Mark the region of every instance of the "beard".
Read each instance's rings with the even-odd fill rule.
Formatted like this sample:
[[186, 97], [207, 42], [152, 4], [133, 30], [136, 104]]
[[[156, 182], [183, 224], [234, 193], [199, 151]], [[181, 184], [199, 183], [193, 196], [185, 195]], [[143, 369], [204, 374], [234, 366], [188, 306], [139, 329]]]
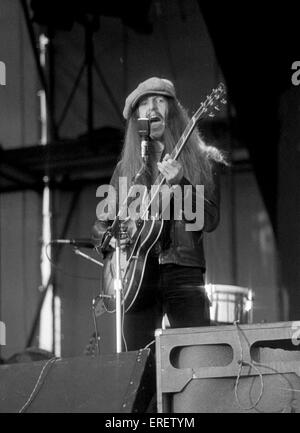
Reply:
[[159, 120], [151, 122], [150, 125], [150, 135], [151, 139], [157, 140], [161, 138], [163, 135], [165, 131], [165, 123], [164, 119], [160, 118]]

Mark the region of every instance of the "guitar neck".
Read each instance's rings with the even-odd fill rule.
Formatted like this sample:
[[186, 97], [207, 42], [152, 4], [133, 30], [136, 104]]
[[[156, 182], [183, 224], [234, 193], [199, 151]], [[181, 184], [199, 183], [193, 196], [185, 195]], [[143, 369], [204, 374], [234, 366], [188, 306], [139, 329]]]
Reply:
[[[204, 110], [201, 110], [201, 106], [200, 108], [197, 112], [190, 120], [179, 140], [173, 150], [170, 156], [171, 156], [172, 159], [177, 160], [181, 153], [186, 143], [194, 129], [198, 121], [202, 115]], [[161, 174], [159, 174], [156, 179], [154, 183], [156, 185], [162, 185], [165, 180], [164, 176]]]
[[[195, 118], [193, 117], [185, 129], [181, 137], [173, 150], [171, 155], [172, 159], [177, 159], [181, 153], [186, 143], [189, 138], [195, 127], [197, 122]], [[199, 119], [200, 115], [196, 117]]]
[[[205, 100], [200, 106], [196, 112], [189, 121], [184, 131], [176, 145], [170, 155], [172, 159], [177, 160], [183, 149], [186, 143], [194, 129], [199, 119], [205, 115], [212, 117], [214, 117], [214, 111], [220, 111], [219, 107], [218, 102], [225, 104], [226, 102], [223, 97], [225, 94], [225, 87], [223, 83], [220, 83], [218, 87], [212, 91], [210, 95], [207, 96]], [[142, 216], [142, 219], [148, 212], [154, 199], [155, 199], [160, 190], [160, 188], [166, 180], [164, 176], [160, 173], [157, 177], [154, 183], [156, 189], [152, 195], [151, 194], [151, 199], [146, 208]]]
[[[214, 111], [220, 111], [218, 104], [219, 100], [223, 104], [227, 103], [223, 97], [225, 94], [225, 87], [223, 83], [220, 83], [218, 87], [212, 91], [210, 95], [207, 96], [205, 100], [200, 106], [196, 112], [192, 117], [188, 123], [182, 135], [176, 145], [171, 154], [171, 158], [176, 160], [181, 153], [186, 143], [194, 129], [199, 119], [205, 115], [212, 117], [214, 117]], [[154, 184], [160, 186], [164, 183], [165, 179], [163, 175], [159, 174]]]

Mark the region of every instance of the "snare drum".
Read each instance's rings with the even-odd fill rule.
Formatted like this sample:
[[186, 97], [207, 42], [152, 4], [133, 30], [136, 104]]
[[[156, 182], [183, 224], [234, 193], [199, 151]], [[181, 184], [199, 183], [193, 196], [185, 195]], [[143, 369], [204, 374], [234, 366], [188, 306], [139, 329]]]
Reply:
[[230, 285], [210, 284], [206, 286], [206, 291], [211, 302], [210, 313], [212, 322], [221, 323], [232, 323], [235, 321], [239, 321], [239, 323], [252, 323], [253, 303], [253, 293], [251, 289]]

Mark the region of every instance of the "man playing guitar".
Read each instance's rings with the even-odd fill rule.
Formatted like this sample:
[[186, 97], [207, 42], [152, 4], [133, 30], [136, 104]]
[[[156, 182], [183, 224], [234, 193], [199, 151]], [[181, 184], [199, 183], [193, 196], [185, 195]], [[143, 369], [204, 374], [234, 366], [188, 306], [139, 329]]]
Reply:
[[[126, 177], [130, 185], [143, 164], [140, 148], [141, 140], [138, 131], [138, 118], [148, 119], [150, 127], [150, 139], [148, 149], [149, 156], [144, 170], [139, 180], [149, 189], [155, 182], [156, 176], [162, 176], [169, 187], [173, 189], [190, 185], [191, 202], [195, 205], [197, 192], [196, 185], [204, 185], [203, 209], [204, 213], [204, 222], [200, 229], [186, 230], [187, 221], [184, 216], [180, 219], [176, 219], [171, 211], [169, 219], [165, 221], [159, 236], [147, 255], [141, 286], [138, 293], [125, 315], [123, 334], [125, 338], [127, 350], [136, 350], [144, 347], [154, 339], [154, 330], [160, 327], [165, 313], [172, 328], [206, 326], [210, 324], [209, 303], [204, 287], [205, 259], [203, 244], [203, 232], [210, 232], [216, 228], [219, 222], [219, 194], [217, 170], [217, 163], [225, 163], [222, 153], [214, 147], [205, 144], [196, 130], [191, 133], [184, 148], [177, 159], [174, 158], [174, 149], [190, 120], [186, 111], [178, 101], [173, 83], [167, 79], [152, 77], [141, 83], [126, 99], [123, 115], [127, 122], [125, 138], [121, 157], [110, 182], [117, 190], [119, 177]], [[111, 222], [99, 218], [93, 228], [93, 237], [96, 247], [100, 246], [104, 235]], [[121, 250], [125, 251], [132, 242], [130, 226], [121, 221], [123, 234], [120, 240]]]

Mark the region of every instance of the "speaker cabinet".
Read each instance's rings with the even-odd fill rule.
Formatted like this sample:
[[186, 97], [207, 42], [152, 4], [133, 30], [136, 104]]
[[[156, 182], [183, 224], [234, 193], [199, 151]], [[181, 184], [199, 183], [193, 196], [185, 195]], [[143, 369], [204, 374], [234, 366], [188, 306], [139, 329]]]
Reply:
[[100, 412], [104, 413], [125, 412], [145, 412], [155, 391], [155, 366], [152, 355], [149, 349], [117, 354], [102, 355], [95, 357], [81, 357], [43, 361], [19, 364], [0, 365], [0, 412], [4, 413], [13, 412], [18, 412], [22, 409], [27, 412], [53, 412], [57, 413], [70, 412]]
[[295, 340], [295, 329], [292, 322], [280, 322], [271, 324], [231, 325], [196, 328], [156, 330], [157, 384], [157, 390], [158, 412], [184, 413], [227, 412], [235, 413], [260, 412], [300, 412], [300, 355], [299, 346]]

